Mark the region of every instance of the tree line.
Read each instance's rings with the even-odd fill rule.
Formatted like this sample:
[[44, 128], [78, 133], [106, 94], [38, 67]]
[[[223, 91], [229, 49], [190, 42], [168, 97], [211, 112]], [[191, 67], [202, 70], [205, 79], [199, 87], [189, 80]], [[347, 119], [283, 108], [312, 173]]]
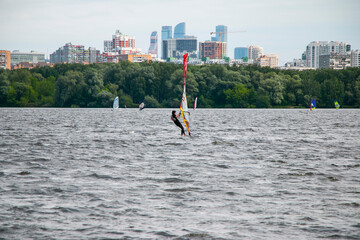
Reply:
[[[0, 70], [0, 107], [111, 107], [113, 99], [119, 95], [119, 106], [136, 107], [144, 100], [147, 107], [179, 107], [182, 93], [182, 65], [154, 62], [133, 63], [129, 62], [84, 65], [80, 64], [58, 64], [53, 67], [42, 67], [29, 70], [25, 69], [11, 70]], [[189, 65], [187, 75], [187, 95], [189, 106], [193, 104], [194, 99], [198, 96], [198, 108], [259, 108], [282, 107], [308, 107], [312, 98], [316, 98], [318, 107], [333, 107], [336, 98], [343, 107], [360, 107], [360, 68], [349, 68], [342, 70], [332, 70], [328, 69], [300, 71], [263, 68], [255, 65], [245, 66], [214, 65]]]

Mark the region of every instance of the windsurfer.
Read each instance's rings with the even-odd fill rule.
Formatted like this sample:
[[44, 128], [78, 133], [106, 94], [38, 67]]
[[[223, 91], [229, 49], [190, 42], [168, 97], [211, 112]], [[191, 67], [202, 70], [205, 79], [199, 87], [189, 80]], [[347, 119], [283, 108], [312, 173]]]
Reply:
[[181, 128], [181, 136], [185, 136], [185, 132], [183, 127], [179, 120], [178, 119], [178, 118], [180, 114], [180, 113], [176, 115], [176, 111], [174, 110], [173, 109], [171, 118], [172, 120], [175, 124], [176, 125], [180, 128]]

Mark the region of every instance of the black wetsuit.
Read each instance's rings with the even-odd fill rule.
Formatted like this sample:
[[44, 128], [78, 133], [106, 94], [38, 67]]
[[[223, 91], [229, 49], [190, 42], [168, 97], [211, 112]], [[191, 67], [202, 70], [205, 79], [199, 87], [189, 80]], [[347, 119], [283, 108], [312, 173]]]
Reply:
[[172, 114], [171, 118], [172, 120], [175, 124], [176, 125], [181, 128], [181, 135], [185, 135], [185, 132], [183, 127], [179, 120], [177, 118], [175, 114]]

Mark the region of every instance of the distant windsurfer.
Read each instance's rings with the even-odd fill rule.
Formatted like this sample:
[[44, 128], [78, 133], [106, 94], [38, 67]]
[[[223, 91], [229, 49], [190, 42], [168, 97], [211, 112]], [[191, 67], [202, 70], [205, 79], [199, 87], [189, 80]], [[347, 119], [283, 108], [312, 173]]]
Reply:
[[139, 106], [139, 109], [140, 111], [144, 109], [145, 105], [143, 101]]
[[176, 125], [180, 128], [181, 128], [181, 136], [185, 136], [185, 132], [183, 127], [179, 120], [178, 119], [179, 115], [180, 117], [180, 113], [176, 115], [176, 111], [174, 110], [173, 109], [171, 118], [172, 120], [175, 124]]

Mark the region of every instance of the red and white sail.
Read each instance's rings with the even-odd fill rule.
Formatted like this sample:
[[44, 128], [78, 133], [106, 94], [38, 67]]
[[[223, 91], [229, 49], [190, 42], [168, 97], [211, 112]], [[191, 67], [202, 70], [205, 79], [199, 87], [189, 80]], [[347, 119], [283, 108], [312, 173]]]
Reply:
[[188, 108], [187, 100], [186, 95], [186, 79], [187, 69], [188, 57], [188, 53], [186, 53], [183, 57], [183, 93], [180, 105], [180, 109], [183, 120], [184, 123], [188, 131], [189, 135], [191, 135], [190, 130], [190, 114]]

